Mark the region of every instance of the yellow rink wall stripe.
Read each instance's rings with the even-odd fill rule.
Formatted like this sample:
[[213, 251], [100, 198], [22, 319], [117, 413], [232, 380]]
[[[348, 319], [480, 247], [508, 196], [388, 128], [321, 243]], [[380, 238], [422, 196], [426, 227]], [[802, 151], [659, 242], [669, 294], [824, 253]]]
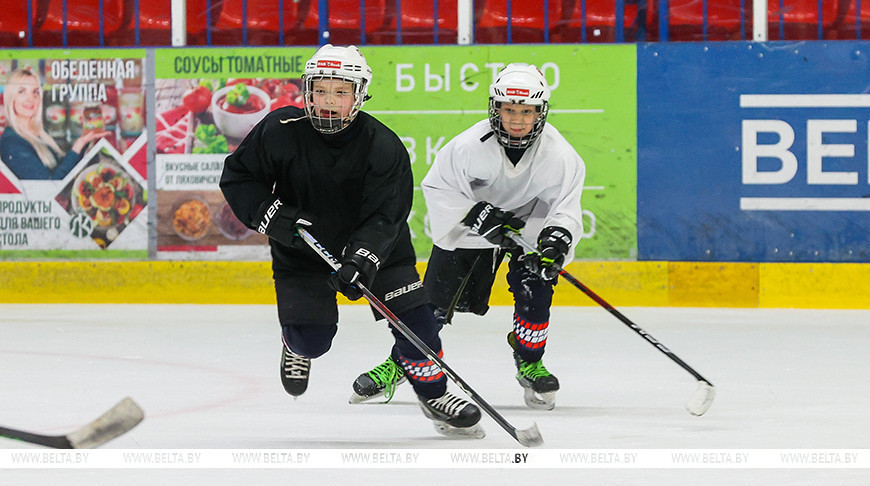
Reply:
[[[794, 263], [630, 262], [584, 262], [570, 263], [568, 271], [613, 306], [769, 307], [774, 308], [839, 308], [870, 309], [870, 264]], [[275, 302], [270, 262], [136, 261], [110, 261], [76, 262], [69, 261], [15, 262], [0, 262], [0, 303], [183, 303], [206, 304], [271, 304]], [[556, 288], [554, 304], [562, 306], [592, 306], [598, 304], [563, 279]], [[506, 265], [501, 265], [491, 299], [491, 305], [511, 305], [513, 301], [505, 281]], [[425, 262], [418, 265], [421, 276], [425, 270]], [[339, 304], [349, 303], [340, 297]]]

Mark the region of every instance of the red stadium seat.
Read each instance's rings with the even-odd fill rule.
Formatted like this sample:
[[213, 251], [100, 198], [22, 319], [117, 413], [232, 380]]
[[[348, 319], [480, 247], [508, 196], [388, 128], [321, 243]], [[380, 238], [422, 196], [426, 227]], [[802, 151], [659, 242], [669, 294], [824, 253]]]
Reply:
[[[616, 42], [616, 0], [585, 0], [585, 42]], [[565, 8], [568, 15], [555, 27], [551, 41], [563, 43], [583, 42], [583, 9], [584, 3], [579, 0], [566, 2]], [[648, 5], [643, 19], [638, 19], [639, 8], [637, 0], [625, 0], [623, 16], [623, 42], [634, 42], [639, 40], [638, 35], [641, 26], [638, 22], [644, 22], [643, 26], [648, 33], [654, 18], [654, 8], [651, 1]], [[644, 40], [652, 40], [648, 34]]]
[[[67, 46], [100, 46], [100, 22], [103, 22], [104, 43], [108, 43], [109, 39], [122, 27], [124, 16], [124, 0], [103, 0], [103, 12], [99, 7], [100, 0], [66, 0], [67, 4]], [[63, 14], [64, 0], [43, 0], [35, 2], [39, 5], [34, 33], [34, 46], [58, 47], [63, 46], [63, 31], [64, 19]]]
[[[108, 44], [120, 46], [167, 46], [172, 44], [171, 5], [172, 0], [139, 0], [137, 9], [135, 0], [124, 0], [124, 11], [123, 28], [108, 40]], [[186, 19], [187, 45], [206, 45], [207, 10], [208, 6], [206, 0], [186, 0]], [[220, 0], [211, 0], [212, 17], [211, 22], [213, 26], [220, 11]], [[138, 14], [139, 24], [139, 39], [137, 44], [136, 37], [136, 18]]]
[[[741, 38], [741, 0], [707, 0], [707, 27], [706, 38], [704, 32], [703, 0], [669, 0], [668, 40], [678, 41], [731, 40], [746, 40], [752, 38], [752, 17], [751, 2], [744, 1], [745, 8], [743, 12], [744, 25], [743, 36]], [[656, 2], [653, 13], [655, 20], [651, 23], [651, 28], [654, 32], [658, 33], [658, 6]], [[773, 3], [779, 0], [768, 0]]]
[[[129, 46], [162, 46], [171, 45], [171, 0], [139, 0], [138, 12], [134, 0], [125, 0], [125, 13], [123, 23], [124, 27], [109, 40], [110, 45]], [[137, 15], [139, 23], [139, 39], [137, 44], [136, 35], [136, 25]]]
[[[383, 34], [374, 34], [371, 42], [377, 44], [396, 44], [398, 39], [396, 33], [398, 29], [397, 19], [401, 19], [401, 44], [435, 44], [435, 6], [433, 0], [400, 0], [400, 14], [396, 15], [395, 2], [389, 2], [387, 6], [386, 20]], [[457, 2], [453, 0], [439, 0], [437, 17], [438, 35], [437, 44], [455, 44], [457, 40]]]
[[[0, 47], [28, 47], [28, 42], [27, 33], [30, 27], [28, 26], [27, 5], [28, 0], [7, 0], [3, 6], [3, 11], [0, 15]], [[35, 22], [36, 16], [36, 0], [32, 0], [31, 25]]]
[[[545, 21], [544, 2], [536, 2], [520, 0], [512, 0], [511, 5], [511, 43], [541, 43], [545, 41]], [[506, 0], [485, 0], [482, 5], [475, 13], [475, 43], [507, 43], [508, 8]], [[552, 32], [562, 19], [562, 0], [550, 0], [548, 4], [549, 10], [549, 28]]]
[[187, 45], [206, 45], [208, 39], [207, 35], [212, 29], [220, 14], [222, 5], [219, 0], [187, 0], [186, 7], [186, 23]]
[[[819, 40], [819, 17], [818, 0], [783, 0], [783, 5], [780, 9], [779, 0], [769, 0], [768, 7], [768, 40]], [[834, 31], [843, 21], [849, 6], [848, 1], [836, 0], [827, 0], [822, 2], [822, 38], [826, 37], [828, 32], [835, 37]], [[780, 23], [784, 27], [780, 33]]]
[[862, 0], [859, 13], [856, 0], [839, 0], [846, 4], [844, 9], [845, 13], [841, 22], [832, 27], [832, 38], [845, 39], [843, 40], [853, 39], [858, 40], [870, 38], [870, 0]]
[[[298, 11], [299, 3], [292, 0], [284, 0], [283, 5], [279, 5], [279, 0], [247, 0], [247, 45], [280, 45], [282, 41], [282, 26], [279, 21], [282, 15], [279, 7], [283, 7], [283, 28], [285, 32], [296, 25], [298, 18]], [[212, 34], [212, 43], [219, 45], [243, 45], [243, 21], [242, 0], [224, 0]]]
[[[360, 0], [329, 0], [329, 30], [330, 36], [326, 41], [337, 45], [362, 44], [361, 27], [361, 5]], [[319, 6], [317, 0], [302, 0], [300, 4], [300, 18], [304, 19], [292, 32], [288, 32], [288, 38], [295, 39], [291, 44], [302, 45], [318, 44], [317, 39], [319, 23]], [[365, 35], [383, 33], [386, 19], [386, 0], [365, 0]], [[307, 9], [303, 5], [308, 3]], [[367, 37], [366, 43], [370, 42]]]

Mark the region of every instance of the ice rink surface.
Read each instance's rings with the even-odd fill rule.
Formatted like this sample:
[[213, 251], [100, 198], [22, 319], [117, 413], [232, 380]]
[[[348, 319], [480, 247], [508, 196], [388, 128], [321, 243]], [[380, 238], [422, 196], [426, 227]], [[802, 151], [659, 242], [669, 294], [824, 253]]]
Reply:
[[[349, 405], [352, 380], [387, 357], [392, 340], [385, 323], [375, 323], [367, 306], [342, 306], [339, 332], [329, 353], [313, 362], [309, 390], [297, 400], [285, 394], [279, 382], [280, 332], [274, 306], [144, 305], [0, 305], [0, 425], [47, 434], [63, 434], [92, 420], [126, 395], [135, 399], [146, 412], [146, 421], [102, 449], [145, 450], [313, 450], [406, 451], [419, 450], [504, 451], [511, 454], [547, 450], [645, 450], [870, 449], [870, 311], [826, 310], [659, 308], [620, 308], [622, 312], [716, 385], [717, 398], [704, 417], [691, 416], [683, 407], [697, 387], [694, 378], [601, 307], [554, 307], [545, 363], [561, 382], [555, 411], [526, 409], [505, 336], [510, 328], [512, 308], [495, 306], [485, 317], [460, 315], [442, 333], [446, 362], [517, 429], [537, 424], [545, 441], [539, 449], [524, 449], [487, 415], [480, 420], [488, 435], [483, 440], [450, 440], [438, 435], [418, 407], [410, 386], [403, 384], [390, 404]], [[250, 469], [135, 468], [123, 469], [0, 469], [0, 484], [148, 485], [167, 484], [354, 484], [604, 484], [793, 485], [870, 484], [870, 470], [826, 467], [764, 468], [715, 467], [679, 468], [584, 467], [526, 468], [507, 463], [499, 467], [464, 467], [432, 469], [363, 467]], [[0, 449], [47, 450], [31, 445], [0, 438]], [[449, 390], [462, 394], [452, 382]]]

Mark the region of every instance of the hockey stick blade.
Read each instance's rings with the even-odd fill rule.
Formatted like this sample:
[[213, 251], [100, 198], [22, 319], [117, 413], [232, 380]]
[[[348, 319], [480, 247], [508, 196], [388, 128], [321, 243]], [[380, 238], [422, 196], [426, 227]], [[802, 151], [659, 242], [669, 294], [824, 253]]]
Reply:
[[696, 416], [702, 416], [710, 407], [715, 397], [715, 389], [713, 385], [705, 381], [699, 381], [699, 386], [691, 398], [686, 405], [686, 409], [692, 414]]
[[14, 429], [0, 427], [0, 435], [7, 438], [49, 447], [63, 449], [84, 449], [95, 448], [127, 432], [140, 423], [144, 418], [144, 412], [131, 398], [126, 397], [100, 417], [88, 424], [66, 435], [56, 436], [42, 435]]
[[536, 447], [543, 444], [543, 439], [538, 428], [536, 423], [533, 423], [532, 426], [527, 429], [515, 429], [515, 439], [522, 445], [526, 447]]

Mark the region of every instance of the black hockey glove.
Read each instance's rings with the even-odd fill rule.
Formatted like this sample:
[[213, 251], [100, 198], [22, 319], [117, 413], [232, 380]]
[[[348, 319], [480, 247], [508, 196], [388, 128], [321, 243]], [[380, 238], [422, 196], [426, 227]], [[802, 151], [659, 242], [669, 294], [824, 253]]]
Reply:
[[370, 251], [362, 247], [357, 247], [355, 251], [349, 252], [347, 247], [341, 260], [341, 268], [331, 275], [329, 282], [330, 287], [336, 291], [342, 293], [350, 300], [355, 301], [362, 297], [362, 293], [355, 284], [360, 283], [368, 287], [373, 280], [380, 264], [378, 257]]
[[296, 235], [296, 226], [311, 226], [314, 222], [314, 217], [296, 208], [284, 205], [278, 197], [261, 203], [254, 221], [257, 231], [266, 235], [285, 246], [291, 246]]
[[543, 229], [539, 235], [537, 247], [538, 253], [531, 253], [524, 255], [521, 259], [527, 269], [531, 272], [542, 277], [546, 280], [552, 280], [558, 277], [559, 271], [557, 267], [561, 267], [570, 248], [572, 240], [571, 234], [567, 229], [555, 226], [548, 226]]
[[517, 245], [507, 236], [507, 232], [519, 233], [519, 231], [526, 223], [520, 219], [514, 217], [514, 213], [510, 211], [505, 211], [485, 201], [480, 201], [471, 209], [462, 222], [465, 226], [469, 227], [472, 233], [482, 236], [490, 242], [504, 248], [514, 249]]

